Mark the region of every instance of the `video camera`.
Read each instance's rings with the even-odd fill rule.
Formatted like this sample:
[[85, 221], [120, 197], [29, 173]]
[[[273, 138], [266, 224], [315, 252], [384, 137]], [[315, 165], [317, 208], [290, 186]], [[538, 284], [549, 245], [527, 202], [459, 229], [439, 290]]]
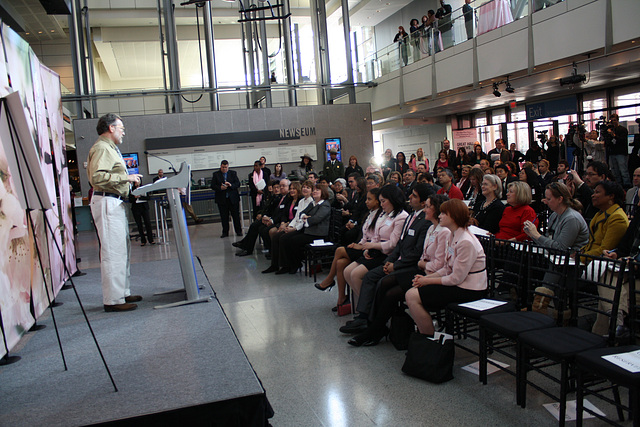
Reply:
[[584, 122], [578, 122], [574, 124], [570, 124], [567, 134], [565, 135], [565, 139], [567, 146], [572, 147], [577, 147], [574, 136], [577, 134], [582, 142], [585, 140], [585, 135], [587, 131], [585, 127]]
[[538, 134], [537, 137], [537, 138], [540, 142], [542, 148], [544, 148], [544, 146], [547, 142], [548, 140], [547, 136], [548, 130], [536, 131], [538, 130], [534, 131]]
[[614, 127], [609, 120], [607, 120], [606, 116], [600, 116], [598, 121], [595, 126], [596, 130], [599, 134], [601, 140], [604, 141], [606, 146], [610, 146], [612, 142], [612, 138], [608, 131], [610, 129], [614, 129]]

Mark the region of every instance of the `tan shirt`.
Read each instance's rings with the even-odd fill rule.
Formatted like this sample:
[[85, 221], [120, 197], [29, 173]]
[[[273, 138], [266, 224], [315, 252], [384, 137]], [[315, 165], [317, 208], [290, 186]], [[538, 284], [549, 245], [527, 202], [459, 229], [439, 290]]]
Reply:
[[114, 142], [107, 138], [100, 136], [91, 149], [88, 156], [88, 161], [87, 172], [89, 181], [94, 190], [118, 194], [123, 197], [129, 196], [130, 187], [126, 165]]

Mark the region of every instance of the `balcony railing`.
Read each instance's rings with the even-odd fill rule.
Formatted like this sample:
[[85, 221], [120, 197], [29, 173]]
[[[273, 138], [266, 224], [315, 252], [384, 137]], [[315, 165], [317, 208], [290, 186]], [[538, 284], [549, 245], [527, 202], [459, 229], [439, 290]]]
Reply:
[[[453, 11], [450, 15], [435, 21], [432, 25], [426, 27], [422, 26], [407, 36], [373, 53], [357, 64], [362, 81], [370, 81], [403, 67], [432, 56], [436, 53], [462, 43], [528, 15], [528, 0], [491, 0], [482, 4], [478, 1], [471, 3], [472, 11], [465, 14], [464, 7]], [[535, 0], [536, 10], [563, 0]]]

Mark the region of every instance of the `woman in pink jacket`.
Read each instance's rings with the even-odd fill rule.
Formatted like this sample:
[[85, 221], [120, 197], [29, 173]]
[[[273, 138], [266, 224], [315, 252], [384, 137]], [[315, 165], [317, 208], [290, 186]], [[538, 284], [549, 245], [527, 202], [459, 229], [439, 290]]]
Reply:
[[444, 308], [447, 304], [469, 302], [485, 297], [487, 286], [486, 257], [480, 242], [467, 228], [469, 220], [469, 209], [461, 200], [453, 199], [441, 204], [440, 224], [450, 230], [451, 234], [445, 255], [445, 263], [439, 270], [425, 276], [416, 275], [413, 280], [413, 288], [408, 291], [405, 296], [411, 315], [418, 327], [420, 333], [427, 335], [434, 335], [434, 326], [429, 311]]
[[353, 261], [358, 259], [363, 256], [365, 244], [372, 241], [375, 236], [376, 227], [378, 220], [383, 221], [382, 215], [385, 215], [380, 208], [379, 195], [380, 189], [374, 188], [367, 192], [366, 205], [369, 210], [369, 214], [362, 227], [362, 239], [357, 243], [352, 243], [347, 246], [342, 246], [338, 247], [335, 253], [329, 273], [325, 279], [321, 282], [314, 284], [315, 288], [322, 291], [330, 290], [337, 282], [339, 292], [337, 305], [332, 310], [337, 312], [339, 306], [349, 303], [348, 297], [346, 291], [346, 281], [344, 277], [344, 269]]
[[405, 220], [409, 214], [404, 210], [405, 204], [405, 197], [403, 191], [394, 185], [385, 185], [381, 190], [379, 195], [380, 205], [383, 213], [377, 220], [374, 236], [371, 241], [362, 245], [364, 252], [361, 257], [347, 266], [344, 271], [344, 276], [353, 291], [358, 295], [364, 275], [370, 270], [382, 264], [387, 256], [392, 252], [400, 238]]

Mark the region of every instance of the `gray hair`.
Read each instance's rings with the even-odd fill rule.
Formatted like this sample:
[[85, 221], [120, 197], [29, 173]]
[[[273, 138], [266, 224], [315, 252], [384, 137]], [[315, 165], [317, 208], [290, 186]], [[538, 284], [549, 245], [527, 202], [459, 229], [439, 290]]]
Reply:
[[497, 187], [494, 193], [496, 197], [496, 198], [500, 199], [502, 196], [502, 184], [500, 179], [497, 175], [493, 174], [486, 174], [483, 176], [483, 180], [486, 180]]

